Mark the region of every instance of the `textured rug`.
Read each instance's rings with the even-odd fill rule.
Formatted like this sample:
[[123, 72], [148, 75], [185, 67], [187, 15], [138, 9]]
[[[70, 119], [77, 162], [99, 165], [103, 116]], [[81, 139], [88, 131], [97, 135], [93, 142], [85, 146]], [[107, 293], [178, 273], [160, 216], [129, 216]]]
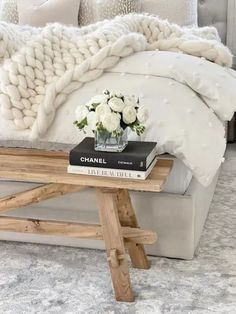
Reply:
[[152, 269], [147, 271], [131, 269], [131, 276], [134, 290], [136, 294], [136, 302], [131, 304], [120, 303], [114, 302], [109, 272], [108, 271], [104, 253], [100, 251], [61, 247], [14, 243], [0, 242], [0, 314], [29, 314], [33, 313], [80, 314], [153, 314], [165, 313], [176, 314], [214, 314], [236, 314], [236, 146], [229, 146], [227, 157], [219, 181], [209, 215], [203, 234], [197, 255], [192, 261], [186, 261], [163, 258], [152, 258]]

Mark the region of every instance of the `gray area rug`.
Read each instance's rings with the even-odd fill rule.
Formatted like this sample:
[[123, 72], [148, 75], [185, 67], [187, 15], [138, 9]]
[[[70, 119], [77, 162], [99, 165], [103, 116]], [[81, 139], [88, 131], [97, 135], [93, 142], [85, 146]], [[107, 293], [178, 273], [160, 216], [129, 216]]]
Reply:
[[186, 261], [163, 258], [152, 258], [152, 268], [148, 271], [131, 269], [131, 276], [134, 290], [136, 294], [136, 302], [131, 304], [119, 303], [114, 301], [110, 278], [104, 253], [100, 251], [61, 247], [4, 242], [0, 242], [0, 314], [29, 314], [33, 313], [80, 314], [113, 314], [156, 314], [160, 313], [187, 314], [210, 314], [214, 313], [231, 314], [236, 314], [236, 146], [232, 146], [228, 149], [226, 162], [222, 171], [197, 255], [192, 261]]

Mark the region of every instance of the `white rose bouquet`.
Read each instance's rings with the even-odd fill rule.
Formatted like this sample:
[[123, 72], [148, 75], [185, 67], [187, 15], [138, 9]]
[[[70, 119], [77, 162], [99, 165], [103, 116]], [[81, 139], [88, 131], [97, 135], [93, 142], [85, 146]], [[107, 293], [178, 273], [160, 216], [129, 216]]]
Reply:
[[145, 127], [143, 124], [147, 121], [148, 117], [148, 110], [139, 104], [139, 99], [134, 96], [129, 96], [116, 92], [112, 92], [105, 90], [103, 94], [92, 97], [90, 101], [84, 105], [78, 106], [75, 113], [76, 115], [76, 120], [74, 123], [79, 129], [85, 132], [87, 128], [93, 131], [101, 132], [105, 131], [110, 133], [114, 136], [119, 136], [123, 134], [124, 130], [128, 127], [133, 131], [140, 135], [145, 131]]

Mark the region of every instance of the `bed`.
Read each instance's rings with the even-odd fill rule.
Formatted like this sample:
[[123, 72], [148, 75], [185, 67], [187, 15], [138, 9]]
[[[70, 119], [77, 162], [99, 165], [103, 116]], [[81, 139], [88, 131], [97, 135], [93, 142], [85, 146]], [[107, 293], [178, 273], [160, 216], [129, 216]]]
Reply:
[[[209, 187], [204, 187], [192, 176], [192, 171], [178, 159], [167, 154], [163, 158], [174, 158], [174, 167], [162, 194], [149, 193], [141, 194], [134, 191], [131, 196], [142, 226], [157, 231], [159, 235], [159, 241], [154, 245], [148, 248], [148, 253], [153, 255], [189, 259], [193, 257], [196, 250], [214, 192], [219, 172], [217, 172]], [[7, 214], [12, 216], [73, 221], [81, 221], [94, 224], [98, 219], [95, 209], [95, 197], [91, 191], [84, 191], [79, 194], [75, 194], [55, 200], [46, 201], [36, 206], [14, 210]], [[124, 73], [126, 59], [111, 71], [108, 71], [99, 79], [86, 85], [78, 91], [74, 92], [68, 101], [72, 110], [80, 103], [84, 102], [92, 92], [96, 93], [104, 87], [114, 89], [117, 85], [116, 78], [119, 74], [119, 83], [124, 91], [137, 93], [139, 88], [135, 83], [136, 73]], [[233, 50], [235, 49], [235, 39], [232, 32], [234, 19], [231, 13], [236, 1], [221, 1], [222, 8], [214, 6], [213, 1], [199, 1], [199, 21], [201, 25], [208, 25], [215, 21], [215, 26], [219, 28], [223, 42], [228, 43]], [[78, 133], [72, 126], [63, 126], [63, 132], [59, 132], [63, 117], [73, 118], [73, 110], [68, 111], [64, 105], [60, 110], [53, 125], [45, 135], [33, 144], [35, 148], [68, 150], [80, 140]], [[38, 236], [1, 232], [0, 236], [1, 240], [11, 240], [95, 248], [102, 248], [102, 243], [89, 240], [84, 241], [59, 237]], [[31, 147], [33, 143], [28, 141], [28, 132], [22, 132], [20, 138], [14, 130], [10, 131], [6, 126], [4, 120], [0, 117], [0, 146], [11, 147]], [[157, 77], [145, 74], [142, 78], [142, 85], [145, 92], [140, 95], [141, 99], [151, 106], [152, 100], [159, 97], [161, 101], [166, 97], [162, 92], [162, 85], [158, 78], [158, 90], [154, 89]], [[0, 186], [1, 196], [11, 193], [24, 190], [37, 184], [9, 182], [1, 179]], [[66, 208], [69, 200], [71, 208]], [[189, 97], [193, 102], [199, 100]], [[150, 68], [148, 61], [145, 67]], [[151, 131], [148, 139], [152, 139]], [[174, 88], [171, 83], [168, 88]], [[148, 201], [149, 208], [145, 210]], [[207, 9], [210, 14], [205, 15]], [[165, 79], [162, 84], [167, 84]], [[171, 79], [167, 79], [170, 84]]]

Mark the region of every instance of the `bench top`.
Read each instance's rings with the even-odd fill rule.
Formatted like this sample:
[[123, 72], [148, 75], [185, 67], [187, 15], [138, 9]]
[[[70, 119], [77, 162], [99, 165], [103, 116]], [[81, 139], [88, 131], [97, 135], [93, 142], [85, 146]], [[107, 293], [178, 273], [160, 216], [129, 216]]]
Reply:
[[68, 153], [33, 149], [9, 148], [0, 148], [0, 178], [10, 180], [35, 182], [44, 183], [57, 183], [95, 187], [102, 187], [106, 188], [136, 190], [142, 191], [159, 192], [161, 191], [168, 176], [172, 168], [173, 162], [174, 161], [161, 159], [157, 161], [156, 165], [146, 180], [135, 180], [92, 176], [72, 174], [67, 174], [68, 158]]

